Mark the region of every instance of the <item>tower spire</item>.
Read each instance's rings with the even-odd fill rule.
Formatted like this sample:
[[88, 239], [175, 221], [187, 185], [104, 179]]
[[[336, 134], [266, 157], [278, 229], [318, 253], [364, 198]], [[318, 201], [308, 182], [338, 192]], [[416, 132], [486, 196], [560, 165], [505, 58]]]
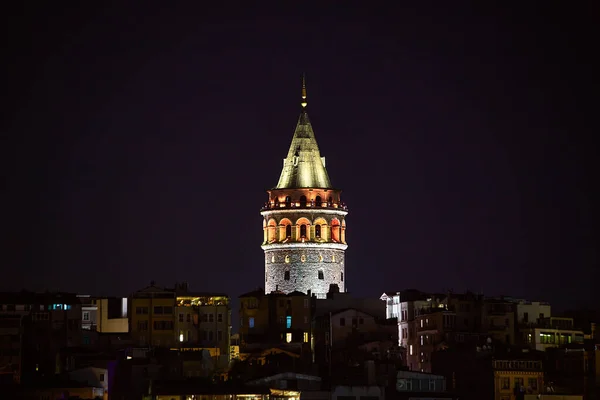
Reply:
[[303, 109], [305, 109], [307, 105], [307, 95], [306, 84], [305, 75], [303, 72], [302, 77], [302, 84], [301, 99], [302, 97], [301, 105]]

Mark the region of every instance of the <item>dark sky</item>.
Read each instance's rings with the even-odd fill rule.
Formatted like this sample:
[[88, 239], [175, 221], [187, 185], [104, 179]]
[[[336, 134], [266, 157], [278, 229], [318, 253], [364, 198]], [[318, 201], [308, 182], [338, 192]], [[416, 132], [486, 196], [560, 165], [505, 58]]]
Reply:
[[497, 8], [449, 5], [363, 8], [297, 2], [295, 7], [237, 9], [230, 1], [224, 9], [175, 5], [100, 8], [58, 8], [57, 3], [24, 6], [6, 15], [2, 134], [2, 168], [8, 184], [2, 198], [2, 289], [57, 289], [98, 294], [127, 294], [154, 281], [166, 285], [186, 280], [194, 290], [224, 291], [235, 297], [265, 283], [260, 208], [267, 199], [265, 189], [276, 185], [299, 113], [300, 74], [306, 72], [311, 120], [333, 184], [341, 189], [351, 212], [348, 217], [347, 286], [356, 295], [378, 296], [384, 291], [412, 287], [427, 290], [464, 289], [548, 300], [565, 307], [584, 303], [590, 298], [598, 263], [595, 174], [598, 97], [592, 79], [595, 30], [591, 2], [580, 1], [556, 7], [546, 4]]

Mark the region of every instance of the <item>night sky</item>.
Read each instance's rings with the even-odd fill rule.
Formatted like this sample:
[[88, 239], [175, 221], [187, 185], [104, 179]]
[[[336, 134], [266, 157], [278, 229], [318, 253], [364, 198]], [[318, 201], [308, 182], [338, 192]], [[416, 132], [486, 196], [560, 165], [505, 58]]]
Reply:
[[590, 300], [598, 266], [597, 194], [596, 154], [598, 95], [592, 84], [592, 61], [596, 52], [592, 2], [580, 1], [554, 8], [546, 2], [528, 6], [487, 8], [438, 2], [438, 7], [353, 8], [350, 3], [315, 7], [311, 2], [284, 2], [287, 8], [253, 7], [237, 8], [229, 1], [226, 8], [174, 5], [91, 8], [84, 2], [77, 8], [60, 9], [57, 3], [26, 2], [5, 15], [3, 106], [1, 156], [6, 184], [2, 197], [2, 289], [61, 290], [104, 295], [127, 295], [154, 280], [163, 286], [186, 280], [197, 291], [223, 291], [234, 297], [264, 284], [261, 207], [267, 199], [265, 190], [276, 185], [300, 111], [300, 75], [307, 73], [308, 112], [333, 185], [342, 189], [348, 209], [347, 289], [359, 296], [378, 296], [387, 289], [470, 290], [550, 301], [561, 307], [578, 306]]

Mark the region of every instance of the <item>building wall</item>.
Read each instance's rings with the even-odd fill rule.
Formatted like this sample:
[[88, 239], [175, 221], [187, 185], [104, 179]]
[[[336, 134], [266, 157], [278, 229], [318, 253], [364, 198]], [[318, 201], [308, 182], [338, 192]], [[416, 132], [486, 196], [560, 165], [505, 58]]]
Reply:
[[535, 360], [493, 360], [494, 370], [494, 384], [495, 400], [510, 400], [514, 399], [514, 395], [515, 385], [519, 386], [523, 385], [526, 393], [536, 395], [542, 392], [544, 380], [544, 375], [541, 361]]
[[550, 304], [541, 302], [531, 302], [521, 301], [516, 305], [517, 313], [517, 320], [519, 324], [526, 323], [536, 323], [539, 318], [547, 318], [551, 317], [551, 308]]
[[352, 309], [350, 309], [334, 314], [331, 319], [332, 329], [332, 345], [336, 345], [340, 341], [344, 340], [354, 332], [361, 333], [375, 332], [379, 327], [374, 317], [365, 313]]
[[446, 332], [453, 332], [456, 327], [456, 313], [443, 309], [431, 309], [431, 311], [416, 316], [414, 322], [414, 339], [408, 339], [409, 349], [407, 353], [407, 363], [410, 369], [423, 372], [430, 373], [432, 369], [431, 359], [432, 353], [436, 350], [436, 346], [445, 340]]
[[121, 318], [109, 318], [108, 307], [109, 299], [103, 298], [105, 299], [97, 299], [96, 304], [98, 309], [97, 324], [97, 331], [105, 333], [125, 333], [129, 331], [129, 320], [127, 314], [127, 298], [121, 299], [122, 309]]
[[[175, 300], [174, 295], [170, 298], [165, 298], [147, 297], [139, 298], [133, 297], [131, 303], [131, 323], [130, 325], [132, 337], [137, 343], [143, 346], [149, 345], [171, 347], [177, 343], [175, 331]], [[167, 311], [165, 314], [165, 306]], [[162, 312], [158, 313], [159, 309]]]
[[525, 339], [527, 344], [536, 350], [540, 351], [544, 351], [548, 348], [558, 347], [563, 345], [579, 343], [577, 344], [583, 344], [584, 338], [584, 332], [577, 330], [563, 330], [547, 328], [531, 328], [533, 329], [524, 330], [526, 337]]
[[288, 295], [273, 293], [267, 295], [258, 292], [253, 296], [245, 296], [241, 298], [240, 313], [240, 352], [244, 353], [246, 345], [261, 345], [281, 343], [300, 343], [309, 348], [311, 329], [311, 300], [309, 296], [295, 293]]
[[[287, 293], [294, 291], [299, 291], [306, 294], [310, 291], [319, 298], [325, 298], [331, 284], [337, 284], [342, 292], [344, 291], [345, 283], [345, 253], [343, 249], [337, 248], [331, 248], [337, 245], [320, 244], [322, 245], [303, 244], [299, 247], [285, 247], [265, 250], [265, 285], [267, 293], [278, 290]], [[289, 279], [286, 279], [286, 272], [289, 272]]]
[[108, 370], [104, 368], [88, 367], [69, 372], [69, 378], [77, 382], [85, 383], [91, 387], [99, 388], [103, 388], [104, 392], [108, 394], [109, 388], [108, 383], [109, 381]]

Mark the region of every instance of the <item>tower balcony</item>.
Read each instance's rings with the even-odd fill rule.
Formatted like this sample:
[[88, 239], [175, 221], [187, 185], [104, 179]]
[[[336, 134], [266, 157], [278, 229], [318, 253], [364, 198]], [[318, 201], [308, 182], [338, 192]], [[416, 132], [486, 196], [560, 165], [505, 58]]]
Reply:
[[319, 204], [314, 201], [308, 202], [284, 202], [280, 203], [274, 202], [266, 202], [260, 211], [268, 211], [284, 209], [305, 209], [320, 210], [318, 209], [337, 210], [348, 211], [346, 204], [342, 202], [337, 203], [333, 202], [323, 202]]

